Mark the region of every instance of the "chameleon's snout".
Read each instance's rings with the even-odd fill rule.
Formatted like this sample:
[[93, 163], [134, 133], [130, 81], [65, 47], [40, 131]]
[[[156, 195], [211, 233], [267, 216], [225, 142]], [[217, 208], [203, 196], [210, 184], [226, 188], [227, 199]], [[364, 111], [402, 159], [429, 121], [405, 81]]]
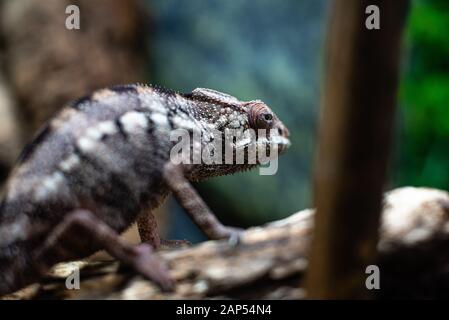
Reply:
[[278, 126], [278, 131], [280, 135], [287, 139], [289, 138], [290, 134], [288, 129], [282, 124], [280, 124], [279, 128]]
[[277, 128], [278, 135], [276, 141], [278, 145], [279, 153], [283, 153], [284, 152], [290, 147], [291, 143], [289, 139], [290, 134], [288, 129], [287, 128], [283, 123], [279, 121], [276, 126]]

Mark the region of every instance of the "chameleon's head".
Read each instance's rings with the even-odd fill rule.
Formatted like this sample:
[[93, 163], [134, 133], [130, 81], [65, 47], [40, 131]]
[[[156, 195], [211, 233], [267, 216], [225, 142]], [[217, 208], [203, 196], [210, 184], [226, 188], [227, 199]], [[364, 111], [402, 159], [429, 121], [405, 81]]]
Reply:
[[[220, 133], [223, 141], [227, 139], [228, 144], [222, 141], [224, 146], [221, 155], [223, 162], [227, 164], [227, 169], [222, 172], [215, 174], [218, 175], [225, 174], [245, 170], [261, 163], [264, 158], [260, 156], [262, 150], [266, 157], [277, 157], [278, 154], [285, 152], [290, 145], [289, 136], [289, 131], [272, 110], [263, 102], [259, 100], [249, 101], [241, 101], [234, 97], [223, 93], [208, 89], [199, 88], [185, 95], [188, 99], [195, 100], [197, 108], [196, 113], [196, 118], [206, 125], [203, 131], [207, 135], [209, 130]], [[235, 163], [233, 166], [229, 166], [228, 160], [225, 148], [231, 148], [233, 153]], [[206, 137], [203, 144], [207, 144], [216, 139], [216, 135], [213, 137]], [[243, 163], [239, 162], [237, 155], [238, 152], [243, 152], [244, 158]], [[210, 170], [220, 171], [218, 166]], [[256, 154], [254, 162], [254, 151]]]
[[[279, 153], [285, 152], [290, 145], [289, 132], [287, 128], [280, 120], [277, 116], [266, 104], [259, 100], [245, 102], [243, 105], [246, 110], [245, 119], [246, 125], [256, 133], [257, 140], [255, 142], [257, 146], [266, 145], [264, 146], [271, 147], [275, 146]], [[267, 135], [263, 136], [263, 131], [266, 131]], [[262, 131], [262, 136], [258, 133]]]

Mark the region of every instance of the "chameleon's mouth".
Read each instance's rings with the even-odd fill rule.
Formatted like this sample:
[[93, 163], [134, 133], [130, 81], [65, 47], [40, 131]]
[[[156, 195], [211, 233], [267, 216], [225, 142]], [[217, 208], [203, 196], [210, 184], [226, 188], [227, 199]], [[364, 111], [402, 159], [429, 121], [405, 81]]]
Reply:
[[271, 137], [271, 143], [273, 143], [277, 145], [278, 147], [279, 154], [281, 154], [285, 152], [291, 145], [291, 143], [289, 139], [283, 136], [273, 136], [275, 137]]
[[272, 135], [268, 137], [257, 137], [256, 140], [253, 140], [249, 137], [244, 138], [237, 141], [233, 146], [236, 150], [243, 150], [247, 148], [251, 145], [255, 146], [257, 150], [259, 147], [267, 148], [267, 152], [271, 148], [273, 149], [269, 152], [273, 151], [279, 154], [284, 153], [289, 148], [291, 144], [290, 140], [286, 137], [281, 135]]
[[289, 135], [290, 135], [289, 131], [285, 125], [281, 122], [279, 120], [276, 126], [277, 130], [277, 134], [271, 135], [270, 137], [271, 143], [273, 143], [277, 145], [279, 154], [283, 153], [290, 147], [291, 143], [289, 139]]

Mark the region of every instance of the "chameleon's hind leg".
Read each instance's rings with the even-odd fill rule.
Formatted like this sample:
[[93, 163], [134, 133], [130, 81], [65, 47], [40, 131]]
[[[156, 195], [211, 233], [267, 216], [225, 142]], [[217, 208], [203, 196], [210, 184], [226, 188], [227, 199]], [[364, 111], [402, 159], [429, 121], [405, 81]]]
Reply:
[[168, 274], [167, 270], [163, 267], [149, 244], [131, 245], [121, 239], [117, 233], [105, 223], [88, 210], [75, 210], [66, 217], [53, 231], [47, 238], [41, 249], [37, 250], [36, 261], [51, 261], [51, 255], [58, 249], [58, 245], [66, 240], [68, 235], [72, 239], [84, 234], [88, 237], [88, 241], [92, 241], [91, 245], [105, 250], [114, 257], [120, 261], [132, 267], [143, 276], [155, 282], [163, 290], [172, 290], [174, 285]]
[[211, 239], [215, 240], [222, 239], [229, 239], [234, 243], [238, 243], [239, 237], [242, 230], [237, 228], [225, 226], [218, 220], [190, 183], [185, 177], [182, 165], [175, 165], [170, 162], [164, 167], [163, 178], [180, 204], [192, 219], [197, 226]]
[[153, 248], [157, 249], [161, 247], [166, 248], [179, 248], [184, 247], [190, 245], [190, 242], [186, 240], [172, 240], [160, 239], [159, 233], [158, 231], [157, 222], [155, 217], [150, 210], [146, 210], [140, 214], [137, 219], [137, 223], [139, 235], [142, 242], [150, 244]]

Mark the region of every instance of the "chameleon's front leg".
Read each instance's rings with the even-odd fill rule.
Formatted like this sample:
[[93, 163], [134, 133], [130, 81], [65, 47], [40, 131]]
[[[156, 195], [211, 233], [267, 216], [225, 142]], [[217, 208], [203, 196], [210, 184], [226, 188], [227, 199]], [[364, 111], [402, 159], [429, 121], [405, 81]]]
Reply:
[[165, 181], [179, 203], [189, 215], [197, 226], [205, 233], [207, 237], [213, 240], [224, 239], [238, 239], [242, 230], [237, 228], [225, 226], [218, 220], [190, 183], [185, 177], [182, 165], [175, 165], [170, 162], [165, 165], [163, 176]]
[[89, 240], [96, 246], [105, 250], [114, 257], [120, 261], [132, 267], [143, 276], [155, 282], [162, 289], [167, 291], [172, 290], [174, 285], [167, 272], [155, 255], [151, 246], [145, 243], [138, 245], [130, 245], [119, 237], [118, 233], [88, 210], [76, 210], [66, 216], [66, 217], [52, 232], [47, 238], [42, 247], [35, 252], [34, 261], [43, 264], [45, 269], [46, 261], [51, 261], [54, 249], [60, 250], [60, 244], [66, 241], [74, 241], [73, 238], [81, 232], [87, 236]]
[[184, 247], [192, 244], [186, 240], [168, 240], [160, 238], [156, 219], [150, 210], [146, 209], [140, 214], [137, 219], [137, 225], [140, 238], [142, 243], [147, 243], [151, 245], [155, 249], [163, 248], [167, 248], [171, 249]]

